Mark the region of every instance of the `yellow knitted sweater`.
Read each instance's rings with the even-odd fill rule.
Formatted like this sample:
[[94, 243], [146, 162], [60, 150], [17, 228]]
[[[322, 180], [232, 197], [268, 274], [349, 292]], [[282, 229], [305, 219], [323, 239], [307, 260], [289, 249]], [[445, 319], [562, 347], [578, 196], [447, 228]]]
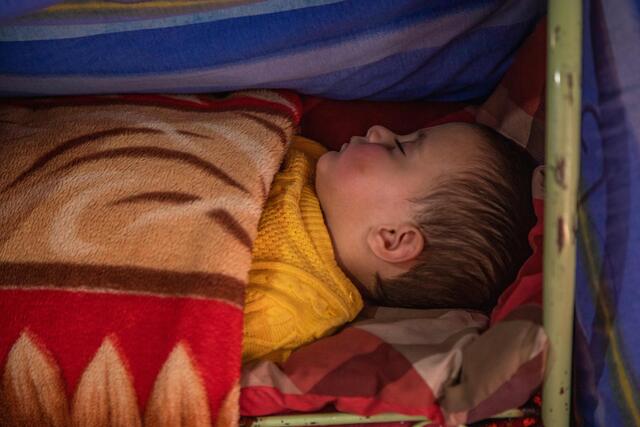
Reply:
[[257, 236], [253, 247], [252, 262], [245, 299], [243, 362], [259, 358], [280, 362], [285, 361], [293, 350], [316, 339], [329, 335], [346, 322], [353, 320], [362, 307], [362, 300], [358, 291], [336, 263], [331, 241], [314, 188], [315, 165], [318, 159], [326, 150], [319, 144], [307, 139], [296, 137], [284, 160], [281, 170], [275, 175], [269, 195], [259, 223]]

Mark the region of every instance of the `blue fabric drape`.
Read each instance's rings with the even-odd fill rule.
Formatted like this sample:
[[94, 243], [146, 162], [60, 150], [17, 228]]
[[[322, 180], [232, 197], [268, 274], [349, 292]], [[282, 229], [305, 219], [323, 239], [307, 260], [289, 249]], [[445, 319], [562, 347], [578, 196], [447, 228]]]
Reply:
[[640, 322], [640, 189], [640, 16], [637, 1], [618, 1], [586, 0], [584, 13], [583, 66], [582, 145], [580, 223], [577, 279], [575, 344], [574, 349], [575, 392], [574, 396], [576, 424], [588, 426], [640, 426], [640, 334], [637, 326]]
[[263, 2], [238, 1], [223, 5], [213, 1], [163, 3], [145, 2], [89, 2], [81, 0], [60, 2], [52, 7], [12, 19], [17, 7], [29, 11], [42, 4], [42, 0], [26, 0], [19, 5], [13, 2], [0, 15], [0, 95], [82, 94], [138, 92], [207, 92], [254, 88], [289, 88], [304, 93], [342, 99], [414, 99], [426, 97], [443, 100], [465, 100], [487, 96], [500, 79], [518, 45], [545, 11], [545, 3], [531, 0], [432, 0], [350, 0], [275, 0]]

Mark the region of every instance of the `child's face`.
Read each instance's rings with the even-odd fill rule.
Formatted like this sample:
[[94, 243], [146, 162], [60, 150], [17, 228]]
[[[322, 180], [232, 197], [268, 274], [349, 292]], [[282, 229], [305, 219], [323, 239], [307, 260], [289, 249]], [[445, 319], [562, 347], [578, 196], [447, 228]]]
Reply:
[[381, 126], [372, 126], [364, 137], [355, 136], [338, 151], [328, 152], [320, 158], [317, 167], [316, 186], [323, 210], [346, 209], [361, 218], [365, 215], [371, 215], [373, 210], [386, 212], [385, 216], [392, 216], [404, 206], [409, 199], [425, 196], [442, 176], [467, 169], [477, 160], [482, 150], [483, 137], [471, 126], [465, 123], [450, 123], [443, 125], [422, 129], [407, 135], [398, 135]]
[[336, 249], [342, 256], [345, 267], [349, 268], [349, 263], [358, 262], [359, 252], [355, 247], [365, 248], [360, 243], [368, 230], [380, 224], [412, 222], [415, 214], [414, 207], [410, 200], [426, 196], [444, 176], [467, 170], [480, 161], [484, 139], [475, 128], [465, 123], [451, 123], [419, 130], [407, 135], [398, 135], [383, 127], [377, 126], [370, 128], [365, 137], [354, 137], [338, 151], [327, 152], [318, 160], [316, 171], [316, 190]]

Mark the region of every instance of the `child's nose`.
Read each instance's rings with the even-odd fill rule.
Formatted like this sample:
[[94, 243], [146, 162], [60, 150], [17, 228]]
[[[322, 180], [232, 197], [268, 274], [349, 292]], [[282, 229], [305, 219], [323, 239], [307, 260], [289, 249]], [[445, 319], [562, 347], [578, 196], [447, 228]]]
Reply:
[[366, 137], [367, 141], [373, 143], [393, 144], [394, 140], [396, 137], [395, 133], [384, 127], [379, 125], [375, 125], [370, 128], [367, 132]]

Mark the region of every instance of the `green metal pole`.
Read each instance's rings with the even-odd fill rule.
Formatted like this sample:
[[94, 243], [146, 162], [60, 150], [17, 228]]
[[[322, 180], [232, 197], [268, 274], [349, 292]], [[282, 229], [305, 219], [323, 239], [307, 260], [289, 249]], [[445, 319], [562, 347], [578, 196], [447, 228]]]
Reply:
[[552, 427], [567, 427], [570, 422], [571, 372], [575, 279], [577, 216], [576, 218], [579, 172], [580, 138], [582, 32], [582, 0], [551, 0], [549, 4], [547, 38], [546, 149], [544, 255], [544, 326], [550, 340], [550, 349], [543, 391], [542, 412], [544, 425]]
[[[345, 413], [311, 413], [309, 414], [287, 415], [280, 415], [260, 417], [241, 422], [241, 426], [254, 427], [274, 427], [297, 426], [328, 426], [358, 424], [368, 424], [398, 422], [414, 422], [413, 427], [421, 427], [433, 424], [428, 418], [421, 416], [412, 416], [394, 413], [382, 414], [371, 416], [363, 416]], [[491, 417], [493, 419], [523, 418], [525, 414], [521, 409], [511, 409]]]
[[273, 427], [296, 426], [329, 426], [355, 424], [386, 423], [393, 422], [428, 422], [429, 420], [423, 416], [408, 416], [400, 414], [382, 414], [368, 417], [344, 413], [315, 413], [311, 414], [289, 415], [279, 416], [259, 417], [251, 423], [251, 427]]

